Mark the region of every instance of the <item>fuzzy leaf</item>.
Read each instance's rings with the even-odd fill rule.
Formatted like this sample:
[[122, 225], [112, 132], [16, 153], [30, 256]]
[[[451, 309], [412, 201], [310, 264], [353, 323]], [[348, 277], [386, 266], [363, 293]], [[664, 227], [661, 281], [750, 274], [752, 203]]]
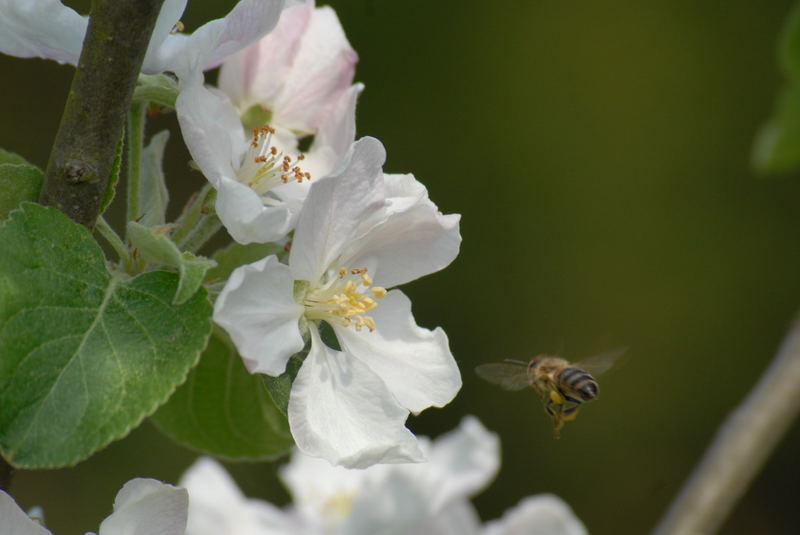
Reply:
[[181, 252], [166, 234], [155, 228], [149, 228], [130, 220], [128, 224], [128, 237], [134, 248], [138, 249], [144, 258], [150, 262], [174, 267], [179, 270], [180, 282], [173, 300], [173, 304], [182, 304], [192, 297], [201, 286], [207, 271], [216, 265], [213, 260], [187, 252]]
[[26, 159], [19, 155], [15, 153], [8, 151], [4, 149], [0, 149], [0, 164], [8, 164], [6, 163], [15, 164], [21, 164], [32, 165]]
[[165, 146], [169, 138], [169, 132], [165, 130], [153, 136], [147, 146], [143, 149], [139, 195], [139, 202], [141, 217], [140, 223], [145, 226], [163, 225], [166, 221], [165, 216], [169, 197], [162, 166]]
[[36, 167], [25, 162], [25, 160], [12, 153], [2, 152], [5, 154], [0, 154], [0, 161], [6, 161], [10, 163], [0, 163], [0, 219], [4, 219], [8, 216], [9, 212], [17, 207], [24, 201], [36, 201], [39, 196], [44, 176], [42, 171]]
[[187, 381], [153, 417], [159, 428], [175, 441], [202, 452], [231, 459], [270, 459], [286, 453], [293, 444], [285, 414], [279, 411], [259, 377], [248, 373], [234, 347], [223, 331], [215, 330], [198, 366], [192, 371]]
[[177, 275], [164, 272], [149, 272], [130, 279], [109, 272], [101, 250], [87, 229], [75, 223], [55, 208], [25, 203], [0, 225], [0, 453], [14, 466], [28, 468], [62, 467], [75, 464], [116, 439], [121, 438], [164, 403], [196, 363], [210, 333], [211, 304], [202, 290], [180, 307], [170, 303], [179, 283]]

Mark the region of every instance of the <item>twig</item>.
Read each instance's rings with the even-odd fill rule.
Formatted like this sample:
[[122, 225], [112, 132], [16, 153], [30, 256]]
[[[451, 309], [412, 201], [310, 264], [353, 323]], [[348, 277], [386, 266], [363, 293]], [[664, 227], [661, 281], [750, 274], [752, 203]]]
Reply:
[[98, 215], [119, 141], [122, 134], [133, 91], [157, 16], [164, 0], [93, 0], [93, 7], [78, 66], [76, 70], [48, 164], [40, 201], [44, 204], [55, 206], [77, 222], [92, 228]]
[[774, 360], [745, 400], [731, 413], [719, 429], [703, 458], [652, 535], [710, 535], [716, 532], [795, 419], [800, 408], [800, 317], [797, 316]]

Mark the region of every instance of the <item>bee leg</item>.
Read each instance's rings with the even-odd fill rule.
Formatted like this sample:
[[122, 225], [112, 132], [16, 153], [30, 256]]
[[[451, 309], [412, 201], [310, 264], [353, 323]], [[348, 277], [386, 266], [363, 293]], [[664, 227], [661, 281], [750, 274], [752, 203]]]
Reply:
[[573, 421], [577, 417], [580, 406], [579, 404], [570, 407], [563, 410], [564, 417], [564, 421]]

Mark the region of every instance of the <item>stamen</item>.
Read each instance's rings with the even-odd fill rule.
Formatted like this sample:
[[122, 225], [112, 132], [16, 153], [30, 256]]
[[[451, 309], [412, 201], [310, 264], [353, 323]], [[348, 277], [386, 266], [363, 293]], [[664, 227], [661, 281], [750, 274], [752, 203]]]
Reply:
[[248, 151], [243, 155], [241, 163], [237, 172], [237, 179], [251, 188], [260, 196], [265, 204], [273, 204], [276, 200], [267, 194], [277, 186], [295, 181], [300, 183], [311, 178], [310, 174], [302, 170], [296, 163], [306, 158], [303, 154], [298, 155], [294, 162], [291, 156], [283, 153], [271, 142], [276, 130], [268, 125], [257, 128], [253, 128], [252, 137]]
[[[349, 269], [342, 267], [331, 274], [332, 278], [306, 294], [303, 301], [306, 310], [305, 317], [310, 320], [324, 320], [337, 323], [346, 327], [353, 326], [358, 332], [365, 328], [373, 332], [376, 327], [375, 319], [365, 314], [379, 307], [376, 299], [380, 299], [387, 293], [384, 287], [372, 287], [372, 279], [367, 273], [367, 268]], [[372, 292], [374, 299], [364, 292], [368, 289]]]

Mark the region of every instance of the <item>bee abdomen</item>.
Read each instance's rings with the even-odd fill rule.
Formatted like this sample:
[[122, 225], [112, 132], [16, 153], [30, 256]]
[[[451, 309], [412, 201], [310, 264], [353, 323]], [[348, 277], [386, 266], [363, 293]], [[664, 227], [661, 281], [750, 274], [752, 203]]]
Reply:
[[559, 377], [562, 382], [581, 397], [582, 401], [588, 401], [596, 399], [598, 395], [598, 386], [596, 380], [587, 372], [581, 369], [569, 367], [563, 370]]

